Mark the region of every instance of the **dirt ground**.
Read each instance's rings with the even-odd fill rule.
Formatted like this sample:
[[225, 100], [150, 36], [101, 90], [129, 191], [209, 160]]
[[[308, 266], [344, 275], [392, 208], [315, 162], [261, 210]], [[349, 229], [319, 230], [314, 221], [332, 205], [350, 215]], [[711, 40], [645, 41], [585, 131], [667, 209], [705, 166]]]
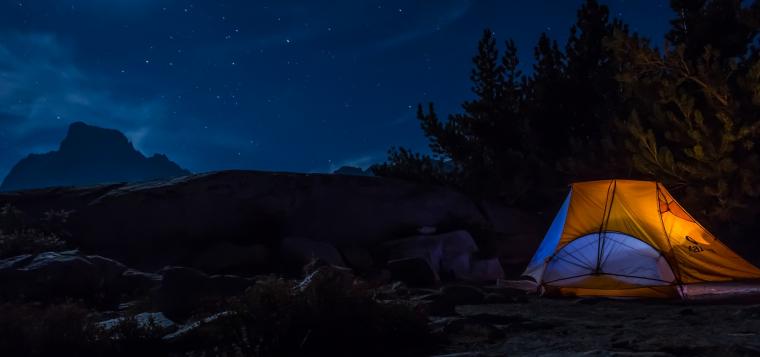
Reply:
[[433, 323], [445, 331], [450, 341], [442, 353], [464, 356], [562, 356], [572, 355], [595, 356], [760, 356], [760, 302], [753, 304], [702, 302], [548, 298], [529, 296], [509, 303], [456, 306], [457, 316], [434, 319]]

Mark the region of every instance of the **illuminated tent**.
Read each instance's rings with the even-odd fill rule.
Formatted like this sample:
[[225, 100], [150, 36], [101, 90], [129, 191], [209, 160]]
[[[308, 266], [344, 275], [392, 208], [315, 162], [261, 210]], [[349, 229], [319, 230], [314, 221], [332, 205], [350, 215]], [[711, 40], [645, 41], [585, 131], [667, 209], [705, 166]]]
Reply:
[[682, 208], [660, 183], [648, 181], [615, 180], [574, 183], [568, 195], [524, 273], [535, 280], [545, 293], [573, 296], [654, 297], [683, 297], [683, 290], [688, 284], [760, 279], [760, 269], [743, 259], [713, 236]]

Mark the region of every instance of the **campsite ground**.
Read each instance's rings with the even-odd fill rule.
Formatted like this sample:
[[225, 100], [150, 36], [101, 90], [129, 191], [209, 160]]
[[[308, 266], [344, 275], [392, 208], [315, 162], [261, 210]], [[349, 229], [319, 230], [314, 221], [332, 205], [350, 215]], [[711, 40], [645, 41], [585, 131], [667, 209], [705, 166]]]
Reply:
[[[0, 195], [0, 354], [12, 356], [84, 355], [119, 356], [147, 356], [254, 355], [263, 356], [422, 356], [455, 354], [459, 356], [672, 355], [760, 355], [760, 299], [730, 303], [710, 299], [700, 302], [545, 298], [525, 293], [536, 288], [502, 283], [497, 287], [469, 285], [450, 272], [480, 273], [484, 282], [519, 277], [540, 240], [548, 219], [487, 201], [478, 201], [448, 189], [379, 178], [332, 175], [306, 175], [232, 171], [191, 176], [169, 182], [35, 190]], [[447, 246], [460, 258], [432, 265], [419, 252], [442, 251]], [[721, 289], [689, 289], [689, 295], [726, 293], [724, 284]], [[733, 285], [730, 297], [748, 287]]]
[[[445, 348], [447, 353], [480, 351], [476, 355], [496, 356], [507, 355], [540, 355], [545, 356], [586, 355], [597, 356], [619, 355], [656, 356], [679, 355], [689, 356], [760, 355], [760, 305], [747, 304], [697, 303], [631, 300], [541, 298], [532, 296], [510, 303], [457, 306], [456, 313], [470, 322], [457, 333], [449, 333], [450, 344]], [[438, 323], [446, 323], [447, 318], [440, 318]]]

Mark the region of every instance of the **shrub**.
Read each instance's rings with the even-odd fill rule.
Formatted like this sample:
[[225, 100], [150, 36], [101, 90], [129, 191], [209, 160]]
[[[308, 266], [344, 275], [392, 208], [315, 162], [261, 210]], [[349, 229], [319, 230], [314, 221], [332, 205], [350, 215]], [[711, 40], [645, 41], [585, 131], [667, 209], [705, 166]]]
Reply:
[[431, 352], [435, 342], [428, 330], [426, 318], [407, 305], [395, 303], [381, 303], [372, 298], [372, 290], [345, 285], [345, 281], [352, 282], [353, 277], [331, 267], [321, 267], [300, 282], [273, 277], [263, 278], [232, 303], [231, 312], [194, 330], [189, 336], [185, 336], [172, 350], [180, 349], [186, 353], [198, 354], [209, 353], [226, 353], [231, 355], [282, 356], [324, 355], [339, 356], [419, 355]]
[[70, 212], [66, 211], [50, 211], [46, 212], [44, 218], [39, 227], [31, 227], [25, 214], [8, 203], [0, 209], [0, 259], [23, 254], [34, 254], [46, 251], [53, 251], [60, 250], [66, 247], [66, 243], [57, 232], [62, 232], [62, 226], [66, 221]]
[[355, 284], [352, 273], [328, 266], [321, 266], [299, 282], [273, 277], [263, 278], [245, 292], [220, 308], [221, 312], [192, 323], [190, 328], [168, 340], [162, 339], [169, 331], [153, 323], [141, 324], [133, 317], [128, 316], [115, 326], [106, 328], [94, 323], [96, 314], [79, 304], [67, 303], [53, 305], [27, 304], [0, 304], [0, 351], [5, 355], [16, 356], [76, 355], [99, 356], [153, 356], [176, 355], [180, 356], [211, 355], [252, 356], [351, 356], [422, 355], [432, 353], [437, 341], [430, 334], [425, 317], [406, 304], [381, 302], [375, 299], [375, 291]]
[[343, 273], [331, 267], [321, 267], [297, 284], [277, 279], [263, 280], [247, 291], [238, 308], [238, 315], [249, 329], [249, 341], [256, 341], [255, 350], [262, 355], [397, 355], [425, 353], [434, 343], [429, 334], [426, 318], [404, 304], [382, 303], [371, 298], [371, 291], [346, 285], [352, 283], [352, 279], [347, 281]]
[[166, 345], [162, 339], [169, 331], [155, 323], [155, 321], [151, 319], [146, 323], [141, 324], [133, 315], [128, 315], [112, 328], [107, 330], [101, 329], [94, 331], [97, 340], [96, 344], [101, 346], [101, 351], [108, 351], [108, 355], [139, 356], [158, 356], [167, 354]]
[[78, 304], [68, 303], [46, 306], [31, 304], [12, 304], [6, 303], [0, 305], [0, 351], [7, 356], [39, 356], [67, 354], [72, 355], [92, 355], [94, 351], [94, 328], [87, 320], [88, 311]]
[[67, 244], [56, 235], [51, 233], [44, 233], [38, 230], [30, 228], [25, 228], [10, 232], [0, 231], [0, 258], [4, 258], [24, 254], [34, 254], [47, 251], [55, 251], [64, 249]]

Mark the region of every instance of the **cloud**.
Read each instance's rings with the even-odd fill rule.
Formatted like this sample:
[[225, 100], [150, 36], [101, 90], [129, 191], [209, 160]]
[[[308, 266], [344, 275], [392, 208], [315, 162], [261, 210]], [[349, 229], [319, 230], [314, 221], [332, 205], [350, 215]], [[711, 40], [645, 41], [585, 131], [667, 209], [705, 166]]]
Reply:
[[[437, 13], [432, 11], [432, 15], [418, 17], [418, 21], [415, 21], [415, 25], [408, 29], [385, 38], [373, 44], [372, 49], [380, 51], [405, 44], [433, 34], [448, 27], [467, 14], [471, 6], [470, 0], [455, 0], [453, 1], [448, 1], [446, 5], [441, 6], [436, 2], [443, 11]], [[428, 13], [431, 9], [422, 8], [417, 11]]]
[[[450, 26], [466, 15], [472, 6], [472, 0], [445, 0], [429, 2], [387, 1], [382, 4], [348, 0], [340, 0], [327, 4], [320, 2], [287, 2], [271, 4], [254, 13], [228, 14], [227, 18], [230, 23], [238, 23], [241, 33], [236, 35], [233, 31], [229, 41], [212, 44], [210, 51], [202, 51], [204, 56], [252, 49], [274, 48], [282, 49], [288, 46], [313, 46], [318, 49], [325, 50], [324, 43], [330, 43], [328, 49], [357, 54], [372, 54], [397, 47], [431, 35]], [[279, 21], [272, 22], [273, 17]]]
[[416, 112], [412, 110], [409, 110], [399, 115], [394, 119], [388, 122], [384, 122], [381, 126], [393, 127], [405, 125], [411, 122], [416, 122], [417, 117], [416, 116]]
[[[51, 33], [25, 33], [7, 32], [0, 34], [0, 130], [5, 146], [12, 149], [5, 150], [0, 165], [0, 175], [4, 175], [9, 165], [29, 153], [41, 150], [47, 151], [56, 147], [69, 123], [80, 120], [96, 125], [116, 128], [135, 135], [139, 144], [149, 131], [152, 123], [164, 117], [166, 107], [160, 100], [138, 100], [120, 97], [109, 90], [106, 79], [77, 66], [73, 55], [66, 44]], [[53, 132], [59, 135], [39, 135]], [[30, 142], [33, 138], [37, 140], [32, 146]]]

